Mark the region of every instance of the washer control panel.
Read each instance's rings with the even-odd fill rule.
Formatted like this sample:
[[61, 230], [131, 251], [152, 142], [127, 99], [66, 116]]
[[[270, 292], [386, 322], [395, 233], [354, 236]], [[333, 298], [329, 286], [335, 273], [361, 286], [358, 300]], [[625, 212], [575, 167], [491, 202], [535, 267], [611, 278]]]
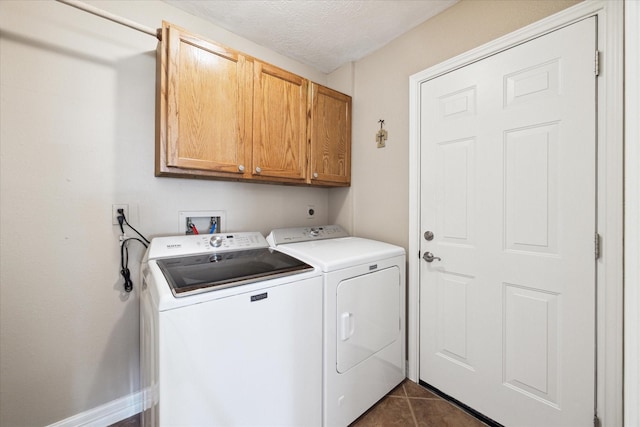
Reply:
[[349, 237], [348, 233], [338, 225], [324, 225], [326, 226], [273, 229], [267, 238], [268, 243], [273, 246], [277, 246], [281, 244], [293, 243], [336, 238], [345, 237]]
[[197, 235], [185, 235], [162, 237], [158, 237], [153, 239], [148, 251], [148, 258], [160, 258], [201, 253], [206, 252], [224, 252], [253, 249], [265, 248], [270, 246], [260, 232], [239, 232], [237, 233], [203, 234]]

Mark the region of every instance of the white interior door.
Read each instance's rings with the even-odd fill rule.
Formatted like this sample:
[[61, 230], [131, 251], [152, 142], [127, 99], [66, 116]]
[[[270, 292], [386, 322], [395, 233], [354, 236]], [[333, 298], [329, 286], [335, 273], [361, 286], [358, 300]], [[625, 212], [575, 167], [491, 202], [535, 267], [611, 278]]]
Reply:
[[434, 233], [432, 241], [421, 237], [421, 254], [428, 252], [441, 259], [420, 262], [420, 379], [506, 426], [584, 426], [592, 424], [595, 392], [595, 266], [594, 251], [596, 189], [596, 79], [594, 68], [596, 37], [596, 18], [590, 18], [421, 84], [421, 231]]

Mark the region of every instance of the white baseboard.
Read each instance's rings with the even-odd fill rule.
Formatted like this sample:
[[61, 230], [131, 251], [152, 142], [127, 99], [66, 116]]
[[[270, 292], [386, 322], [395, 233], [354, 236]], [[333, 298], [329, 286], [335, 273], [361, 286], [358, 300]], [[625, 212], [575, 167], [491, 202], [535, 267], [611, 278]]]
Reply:
[[75, 427], [79, 426], [98, 427], [106, 427], [112, 424], [132, 416], [142, 411], [142, 402], [143, 392], [140, 391], [112, 401], [79, 414], [73, 416], [50, 425], [47, 427]]

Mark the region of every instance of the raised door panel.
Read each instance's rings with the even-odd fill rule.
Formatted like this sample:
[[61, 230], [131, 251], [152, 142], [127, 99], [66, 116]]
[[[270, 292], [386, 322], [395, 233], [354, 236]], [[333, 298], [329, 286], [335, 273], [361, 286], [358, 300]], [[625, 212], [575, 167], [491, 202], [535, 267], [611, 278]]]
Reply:
[[345, 186], [350, 184], [351, 144], [351, 97], [322, 86], [312, 83], [311, 119], [310, 124], [310, 182]]
[[166, 166], [185, 169], [219, 172], [236, 176], [242, 176], [247, 160], [247, 148], [250, 144], [245, 131], [250, 124], [250, 105], [246, 91], [251, 84], [250, 72], [251, 64], [244, 56], [230, 49], [202, 40], [177, 27], [167, 26], [166, 76], [162, 95], [166, 97], [166, 144]]
[[304, 181], [306, 177], [307, 154], [306, 147], [306, 113], [308, 81], [298, 76], [257, 60], [254, 64], [253, 109], [253, 151], [252, 172], [254, 180], [262, 177], [277, 178], [284, 180]]

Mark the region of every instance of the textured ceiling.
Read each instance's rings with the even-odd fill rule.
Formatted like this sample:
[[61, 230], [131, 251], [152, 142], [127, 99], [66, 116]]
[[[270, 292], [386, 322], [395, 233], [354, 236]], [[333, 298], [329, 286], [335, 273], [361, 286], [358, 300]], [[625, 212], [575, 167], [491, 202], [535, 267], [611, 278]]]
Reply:
[[331, 72], [348, 62], [358, 60], [454, 4], [459, 0], [263, 0], [163, 0], [191, 14], [205, 19], [223, 28], [263, 46], [327, 73]]

